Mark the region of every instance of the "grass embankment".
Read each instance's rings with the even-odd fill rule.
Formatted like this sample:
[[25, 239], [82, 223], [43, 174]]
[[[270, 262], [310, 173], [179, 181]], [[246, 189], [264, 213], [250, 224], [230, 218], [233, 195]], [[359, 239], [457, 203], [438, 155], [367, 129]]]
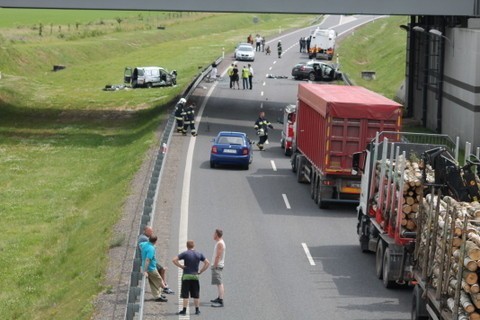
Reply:
[[[257, 15], [258, 23], [254, 24], [251, 14], [212, 14], [156, 15], [148, 20], [149, 14], [87, 11], [13, 10], [0, 9], [0, 70], [3, 76], [0, 82], [0, 260], [0, 319], [87, 319], [91, 315], [93, 298], [102, 288], [107, 252], [113, 238], [112, 227], [120, 216], [130, 181], [142, 162], [148, 149], [155, 141], [154, 131], [165, 115], [163, 104], [181, 92], [198, 72], [198, 66], [204, 67], [220, 55], [222, 46], [228, 50], [251, 33], [274, 34], [278, 28], [301, 27], [309, 24], [315, 17], [280, 15]], [[107, 83], [122, 83], [123, 66], [159, 65], [178, 70], [180, 84], [174, 88], [105, 92], [101, 90]], [[52, 64], [63, 64], [68, 67], [61, 72], [51, 73]], [[157, 25], [166, 26], [165, 30], [156, 30]], [[43, 26], [41, 37], [39, 26], [41, 22]]]
[[[405, 78], [406, 41], [407, 33], [398, 26], [408, 23], [408, 17], [398, 16], [379, 19], [365, 25], [359, 29], [355, 30], [353, 34], [343, 39], [337, 49], [340, 59], [341, 68], [356, 85], [363, 86], [371, 90], [379, 93], [391, 99], [395, 97], [396, 92], [401, 85]], [[361, 71], [376, 71], [376, 80], [366, 80], [361, 78]]]

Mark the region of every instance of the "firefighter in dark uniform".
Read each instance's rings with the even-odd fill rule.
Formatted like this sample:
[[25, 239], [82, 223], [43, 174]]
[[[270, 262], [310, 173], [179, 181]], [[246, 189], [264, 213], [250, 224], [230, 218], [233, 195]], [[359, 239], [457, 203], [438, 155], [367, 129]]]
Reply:
[[260, 150], [263, 150], [265, 142], [268, 140], [268, 128], [273, 129], [274, 129], [272, 125], [265, 117], [265, 111], [264, 113], [263, 111], [259, 113], [259, 117], [256, 121], [254, 127], [254, 128], [257, 132], [257, 134], [259, 137], [259, 141], [257, 145]]
[[195, 103], [192, 103], [184, 109], [185, 114], [184, 118], [183, 135], [186, 135], [188, 127], [190, 126], [190, 130], [193, 137], [197, 136], [197, 134], [194, 123], [195, 117], [194, 113]]
[[184, 122], [184, 117], [185, 113], [184, 110], [186, 101], [184, 98], [181, 98], [177, 103], [174, 115], [176, 120], [177, 126], [177, 132], [183, 132]]

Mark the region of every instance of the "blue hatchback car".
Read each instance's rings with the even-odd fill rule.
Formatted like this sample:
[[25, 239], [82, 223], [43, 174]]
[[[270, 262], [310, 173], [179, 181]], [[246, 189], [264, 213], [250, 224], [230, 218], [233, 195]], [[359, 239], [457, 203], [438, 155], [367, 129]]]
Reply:
[[210, 161], [210, 167], [214, 168], [218, 165], [237, 165], [241, 166], [247, 171], [253, 159], [252, 148], [252, 143], [245, 133], [239, 132], [233, 132], [221, 131], [213, 141], [213, 144], [211, 148]]

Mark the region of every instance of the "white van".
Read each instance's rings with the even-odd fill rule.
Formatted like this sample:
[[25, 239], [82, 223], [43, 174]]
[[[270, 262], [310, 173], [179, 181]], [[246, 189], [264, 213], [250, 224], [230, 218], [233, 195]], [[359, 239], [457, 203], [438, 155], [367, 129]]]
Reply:
[[165, 68], [154, 66], [149, 67], [126, 67], [124, 73], [124, 82], [131, 84], [133, 88], [140, 87], [145, 87], [150, 88], [156, 86], [171, 86], [176, 85], [176, 79], [177, 73], [174, 69], [172, 72], [168, 72]]
[[309, 52], [308, 53], [310, 59], [317, 58], [322, 58], [330, 60], [334, 57], [335, 45], [337, 34], [335, 30], [331, 29], [316, 29], [312, 34], [310, 40]]

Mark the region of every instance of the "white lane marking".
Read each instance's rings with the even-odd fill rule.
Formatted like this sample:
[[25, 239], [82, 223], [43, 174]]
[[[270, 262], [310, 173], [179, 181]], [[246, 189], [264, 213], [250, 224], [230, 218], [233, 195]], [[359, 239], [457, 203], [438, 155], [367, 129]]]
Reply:
[[261, 93], [261, 96], [265, 95], [264, 94], [263, 90]]
[[266, 84], [265, 80], [263, 83], [263, 86], [267, 85]]
[[[185, 251], [185, 246], [187, 239], [188, 232], [189, 204], [189, 199], [191, 179], [193, 156], [196, 138], [190, 136], [186, 158], [186, 162], [183, 181], [183, 186], [181, 200], [179, 227], [179, 248], [178, 252], [182, 252]], [[198, 133], [201, 122], [202, 115], [209, 98], [218, 83], [214, 83], [208, 91], [195, 120], [198, 123], [197, 130]], [[181, 286], [181, 281], [183, 270], [179, 268], [178, 271], [178, 292], [180, 292]], [[179, 307], [179, 312], [182, 308], [182, 300], [179, 295], [178, 303]]]
[[269, 67], [269, 70], [272, 70], [272, 67]]
[[273, 171], [277, 171], [277, 168], [275, 164], [274, 160], [271, 160], [271, 164]]
[[285, 203], [287, 209], [291, 209], [291, 206], [290, 205], [286, 194], [282, 194], [283, 199]]
[[276, 59], [273, 63], [274, 64], [278, 63], [277, 62]]
[[308, 260], [311, 266], [315, 266], [316, 265], [311, 255], [307, 245], [305, 244], [307, 243], [302, 243], [302, 246], [304, 250]]
[[263, 109], [263, 102], [260, 104], [260, 108]]

